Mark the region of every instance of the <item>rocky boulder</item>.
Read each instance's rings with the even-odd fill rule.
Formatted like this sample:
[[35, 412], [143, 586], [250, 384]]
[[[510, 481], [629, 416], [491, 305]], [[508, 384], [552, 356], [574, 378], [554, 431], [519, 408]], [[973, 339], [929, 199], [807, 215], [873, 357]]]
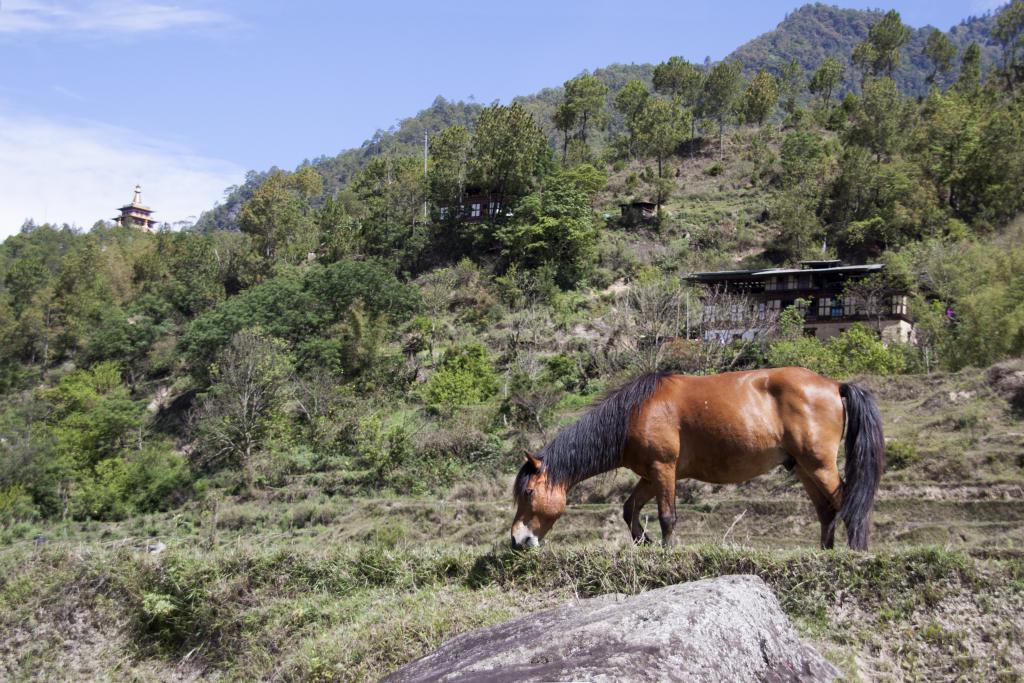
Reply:
[[397, 670], [386, 680], [398, 682], [431, 681], [780, 681], [832, 681], [840, 673], [809, 646], [802, 644], [771, 591], [758, 576], [736, 575], [668, 586], [633, 596], [615, 594], [579, 601], [456, 637], [428, 655]]

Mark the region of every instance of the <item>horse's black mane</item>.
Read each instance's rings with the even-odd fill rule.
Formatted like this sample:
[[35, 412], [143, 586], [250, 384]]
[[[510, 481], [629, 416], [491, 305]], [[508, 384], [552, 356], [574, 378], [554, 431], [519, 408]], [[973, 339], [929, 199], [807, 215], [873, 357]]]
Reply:
[[[606, 395], [576, 422], [563, 428], [536, 456], [547, 473], [549, 483], [573, 485], [586, 478], [616, 468], [620, 464], [630, 421], [634, 413], [654, 392], [665, 373], [650, 373], [634, 379]], [[514, 486], [514, 496], [518, 501], [525, 492], [529, 478], [539, 470], [528, 460], [522, 467], [517, 475]]]

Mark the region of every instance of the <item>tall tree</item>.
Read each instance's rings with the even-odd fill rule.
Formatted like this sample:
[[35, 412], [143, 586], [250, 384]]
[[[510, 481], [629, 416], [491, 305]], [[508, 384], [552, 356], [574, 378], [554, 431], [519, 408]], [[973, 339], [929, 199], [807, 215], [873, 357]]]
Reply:
[[616, 109], [623, 115], [629, 135], [629, 150], [631, 154], [637, 154], [637, 142], [640, 117], [651, 95], [643, 81], [631, 80], [615, 95], [614, 102]]
[[735, 113], [743, 82], [742, 75], [742, 65], [739, 61], [719, 62], [713, 67], [703, 85], [701, 108], [704, 115], [717, 121], [719, 127], [720, 159], [724, 159], [724, 131], [726, 123]]
[[638, 120], [639, 144], [644, 153], [655, 157], [658, 164], [658, 177], [663, 178], [663, 160], [674, 152], [683, 141], [688, 123], [688, 113], [674, 103], [660, 98], [650, 98], [639, 115]]
[[865, 83], [863, 96], [858, 100], [852, 115], [853, 122], [847, 132], [847, 141], [870, 149], [876, 156], [876, 161], [881, 162], [883, 157], [893, 155], [904, 142], [903, 125], [906, 119], [907, 106], [892, 78], [872, 78]]
[[1024, 66], [1018, 62], [1019, 53], [1024, 49], [1024, 0], [1014, 0], [999, 13], [995, 26], [992, 32], [993, 36], [1003, 48], [1003, 59], [1002, 70], [1008, 92], [1013, 92], [1015, 85], [1024, 75]]
[[242, 207], [238, 219], [242, 231], [253, 236], [260, 255], [268, 265], [279, 260], [297, 262], [316, 246], [315, 226], [312, 219], [309, 199], [322, 191], [322, 184], [316, 171], [309, 167], [305, 167], [292, 175], [279, 170], [273, 171]]
[[927, 38], [923, 53], [933, 63], [933, 70], [926, 80], [930, 84], [936, 83], [940, 74], [947, 74], [952, 68], [953, 60], [956, 55], [956, 47], [944, 33], [938, 29], [933, 29]]
[[563, 134], [562, 159], [563, 164], [566, 162], [570, 136], [575, 129], [577, 122], [577, 111], [567, 102], [562, 102], [556, 109], [553, 115], [553, 121], [555, 128]]
[[782, 107], [787, 116], [791, 117], [795, 115], [799, 108], [799, 98], [804, 85], [804, 75], [803, 68], [794, 57], [784, 69], [779, 84]]
[[959, 76], [953, 87], [958, 92], [968, 97], [972, 97], [979, 91], [981, 83], [981, 48], [976, 42], [972, 42], [965, 50], [961, 59], [961, 66]]
[[603, 125], [604, 121], [604, 106], [608, 88], [601, 80], [592, 75], [585, 74], [565, 82], [565, 104], [575, 112], [577, 121], [579, 125], [579, 136], [584, 145], [588, 144], [588, 128]]
[[[456, 125], [448, 128], [432, 138], [430, 142], [430, 157], [431, 163], [428, 175], [428, 191], [430, 199], [435, 207], [457, 207], [461, 201], [466, 187], [472, 142], [471, 134], [465, 126]], [[451, 211], [452, 216], [457, 212]]]
[[705, 73], [687, 60], [674, 56], [667, 61], [656, 66], [653, 75], [653, 84], [656, 92], [678, 98], [682, 105], [691, 110], [691, 123], [690, 140], [696, 138], [696, 129], [698, 106], [702, 93], [705, 77]]
[[831, 56], [825, 59], [812, 76], [809, 85], [809, 91], [821, 97], [823, 106], [829, 106], [835, 88], [841, 82], [844, 70], [842, 64]]
[[856, 47], [853, 56], [854, 61], [861, 70], [865, 77], [885, 74], [891, 78], [899, 64], [901, 48], [908, 43], [912, 34], [911, 29], [902, 23], [900, 15], [897, 11], [891, 10], [870, 28], [867, 40]]
[[755, 122], [761, 127], [764, 122], [772, 113], [778, 101], [779, 95], [779, 88], [777, 79], [762, 68], [755, 76], [748, 85], [744, 94], [743, 107], [746, 120]]
[[545, 135], [529, 112], [517, 102], [508, 106], [496, 105], [481, 110], [473, 140], [469, 168], [471, 181], [497, 196], [499, 202], [504, 206], [526, 195], [533, 189], [535, 181], [542, 173], [545, 165], [550, 159], [550, 152]]

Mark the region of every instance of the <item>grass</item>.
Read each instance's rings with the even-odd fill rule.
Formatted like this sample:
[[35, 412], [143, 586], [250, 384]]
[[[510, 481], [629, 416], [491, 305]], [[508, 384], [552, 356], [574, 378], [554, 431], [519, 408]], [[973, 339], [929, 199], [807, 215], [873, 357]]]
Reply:
[[[629, 546], [619, 507], [634, 479], [624, 473], [592, 479], [573, 493], [573, 504], [539, 552], [512, 554], [503, 546], [511, 514], [508, 473], [476, 478], [455, 485], [447, 497], [351, 497], [332, 472], [295, 476], [253, 501], [217, 490], [173, 512], [108, 523], [25, 524], [0, 534], [0, 679], [255, 680], [371, 680], [381, 676], [459, 633], [571, 600], [612, 592], [633, 593], [676, 582], [734, 573], [758, 574], [768, 583], [801, 633], [852, 680], [1021, 680], [1024, 669], [1024, 463], [1020, 446], [1020, 423], [1002, 398], [987, 387], [984, 372], [968, 370], [954, 375], [864, 380], [878, 395], [894, 457], [876, 504], [873, 552], [817, 551], [817, 523], [800, 485], [782, 469], [738, 487], [683, 483], [677, 532], [683, 546], [669, 551]], [[146, 544], [159, 538], [168, 548], [156, 556], [145, 552]], [[562, 410], [576, 412], [584, 406], [567, 400]]]
[[[0, 561], [4, 577], [0, 590], [0, 625], [7, 634], [30, 630], [44, 613], [57, 626], [87, 613], [96, 632], [112, 634], [130, 654], [127, 671], [226, 676], [237, 681], [259, 678], [342, 680], [374, 678], [434, 648], [452, 635], [571, 599], [613, 592], [634, 593], [660, 586], [725, 574], [758, 574], [775, 590], [781, 604], [807, 638], [839, 655], [935, 680], [961, 673], [979, 680], [1008, 675], [1021, 666], [1021, 590], [1024, 586], [1024, 563], [1018, 556], [980, 557], [928, 547], [868, 554], [803, 550], [775, 551], [707, 544], [671, 549], [561, 545], [530, 553], [450, 545], [427, 549], [417, 544], [389, 548], [371, 543], [342, 547], [268, 540], [209, 550], [185, 544], [156, 557], [123, 548], [88, 547], [9, 550]], [[62, 642], [56, 627], [31, 643], [5, 638], [4, 660], [15, 674], [53, 675], [61, 665]], [[948, 659], [953, 623], [970, 644], [968, 656]]]

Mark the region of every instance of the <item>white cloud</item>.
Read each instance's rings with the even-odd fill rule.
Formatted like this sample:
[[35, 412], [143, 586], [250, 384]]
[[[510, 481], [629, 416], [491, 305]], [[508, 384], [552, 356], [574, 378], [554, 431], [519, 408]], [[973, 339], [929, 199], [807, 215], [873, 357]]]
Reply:
[[175, 28], [197, 27], [228, 22], [227, 16], [216, 11], [150, 3], [119, 2], [107, 0], [60, 1], [52, 0], [0, 0], [0, 33], [24, 33], [54, 31], [72, 31], [102, 33], [117, 32], [122, 34], [149, 33]]
[[71, 223], [88, 229], [96, 220], [113, 218], [118, 207], [129, 202], [136, 182], [143, 186], [143, 202], [155, 210], [154, 219], [170, 223], [196, 217], [223, 197], [224, 188], [243, 181], [244, 170], [233, 163], [201, 156], [179, 146], [147, 138], [131, 130], [90, 123], [69, 124], [7, 115], [0, 110], [0, 239], [17, 231], [27, 217], [38, 222]]

